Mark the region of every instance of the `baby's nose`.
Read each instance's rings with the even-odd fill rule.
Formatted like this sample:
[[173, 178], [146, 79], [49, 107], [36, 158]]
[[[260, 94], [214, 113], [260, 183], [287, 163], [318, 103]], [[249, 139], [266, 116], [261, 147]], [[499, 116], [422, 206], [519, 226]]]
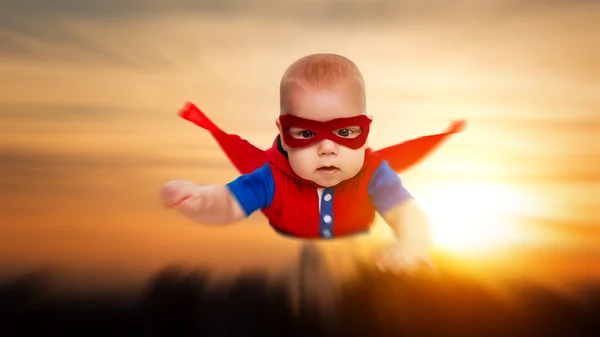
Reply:
[[319, 143], [319, 155], [337, 154], [337, 148], [336, 144], [332, 141], [328, 139], [325, 139]]

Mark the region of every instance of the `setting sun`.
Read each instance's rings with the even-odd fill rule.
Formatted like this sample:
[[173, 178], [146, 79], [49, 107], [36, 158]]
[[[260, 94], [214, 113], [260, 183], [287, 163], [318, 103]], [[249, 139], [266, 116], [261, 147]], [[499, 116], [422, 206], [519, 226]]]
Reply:
[[449, 183], [443, 183], [424, 190], [418, 198], [431, 223], [433, 239], [438, 248], [455, 252], [472, 251], [482, 252], [496, 249], [517, 242], [521, 242], [527, 239], [514, 220], [517, 216], [530, 211], [535, 207], [533, 200], [520, 190], [505, 184], [486, 182], [457, 181]]

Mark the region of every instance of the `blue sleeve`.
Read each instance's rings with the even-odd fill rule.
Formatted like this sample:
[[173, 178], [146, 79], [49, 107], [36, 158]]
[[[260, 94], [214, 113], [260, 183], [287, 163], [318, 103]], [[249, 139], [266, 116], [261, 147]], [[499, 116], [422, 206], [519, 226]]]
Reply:
[[368, 192], [372, 203], [379, 213], [379, 214], [383, 214], [390, 210], [394, 207], [413, 197], [411, 195], [403, 186], [400, 178], [395, 171], [392, 170], [387, 161], [383, 161], [372, 176], [368, 186]]
[[241, 206], [247, 216], [260, 209], [270, 206], [274, 196], [274, 179], [270, 168], [268, 164], [264, 165], [251, 173], [240, 176], [226, 185], [226, 186]]

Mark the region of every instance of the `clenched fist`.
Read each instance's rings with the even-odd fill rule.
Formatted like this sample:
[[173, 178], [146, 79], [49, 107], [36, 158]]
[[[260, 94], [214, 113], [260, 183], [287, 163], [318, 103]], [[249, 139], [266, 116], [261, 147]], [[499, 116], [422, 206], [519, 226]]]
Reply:
[[191, 181], [185, 180], [174, 180], [165, 184], [161, 192], [161, 196], [163, 204], [167, 207], [171, 207], [178, 206], [183, 203], [187, 200], [199, 196], [199, 186], [195, 183]]

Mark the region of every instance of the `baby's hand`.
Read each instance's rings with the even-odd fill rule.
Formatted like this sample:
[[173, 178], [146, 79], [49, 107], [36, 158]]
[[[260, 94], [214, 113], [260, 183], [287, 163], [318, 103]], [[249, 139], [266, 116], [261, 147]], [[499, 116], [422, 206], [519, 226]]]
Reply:
[[400, 242], [394, 242], [382, 253], [376, 263], [380, 270], [390, 270], [394, 272], [406, 272], [411, 274], [424, 269], [434, 270], [434, 266], [426, 247], [422, 247], [415, 245], [403, 244]]
[[195, 221], [206, 224], [221, 224], [230, 223], [241, 220], [245, 217], [244, 211], [234, 200], [227, 186], [215, 184], [211, 185], [200, 186], [191, 181], [185, 180], [174, 180], [165, 184], [162, 190], [162, 201], [166, 207], [175, 207], [176, 210]]
[[162, 202], [167, 207], [173, 207], [179, 205], [189, 198], [194, 197], [198, 195], [198, 190], [199, 186], [195, 183], [191, 181], [185, 180], [174, 180], [165, 184], [161, 192]]

